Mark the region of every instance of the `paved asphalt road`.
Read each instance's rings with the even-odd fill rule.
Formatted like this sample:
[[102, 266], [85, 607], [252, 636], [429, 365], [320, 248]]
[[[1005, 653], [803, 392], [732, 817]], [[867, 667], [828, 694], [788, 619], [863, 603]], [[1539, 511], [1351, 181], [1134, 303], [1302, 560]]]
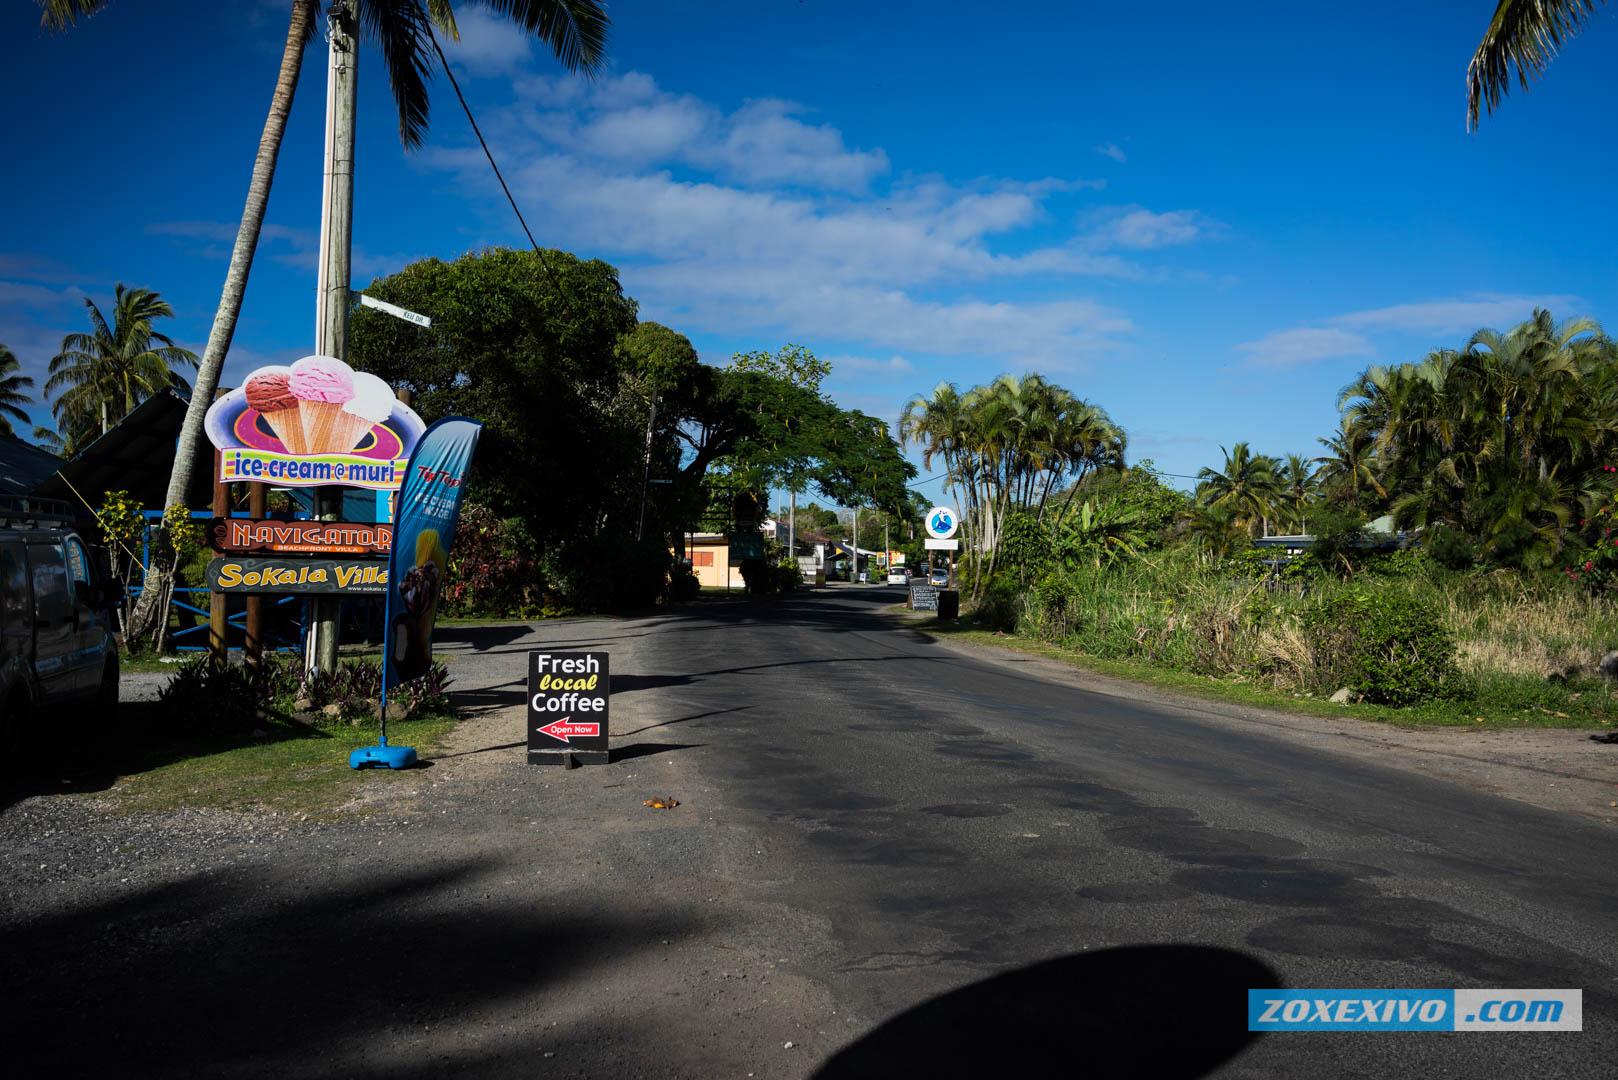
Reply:
[[[758, 870], [740, 896], [793, 913], [805, 937], [800, 967], [859, 1017], [889, 1018], [933, 995], [955, 991], [832, 1062], [832, 1068], [893, 1063], [896, 1075], [939, 1075], [980, 1055], [984, 1066], [1065, 1058], [1076, 1075], [1198, 1075], [1231, 1055], [1220, 1076], [1618, 1076], [1618, 838], [1611, 829], [1288, 741], [1210, 710], [1155, 706], [1083, 690], [1037, 661], [952, 649], [879, 613], [899, 589], [847, 589], [775, 606], [709, 606], [648, 629], [630, 673], [613, 678], [616, 697], [635, 696], [644, 727], [696, 746], [703, 778], [755, 835]], [[1273, 1034], [1244, 1046], [1244, 988], [1264, 986], [1332, 988], [1582, 988], [1584, 1033]]]
[[[1245, 719], [1238, 709], [1095, 691], [1096, 681], [1044, 660], [938, 642], [885, 613], [900, 589], [845, 587], [771, 603], [702, 603], [648, 618], [443, 629], [442, 646], [471, 717], [424, 769], [355, 775], [356, 812], [327, 822], [209, 810], [120, 817], [92, 801], [110, 778], [48, 776], [0, 801], [0, 957], [6, 1045], [28, 1075], [311, 1078], [572, 1077], [1306, 1077], [1618, 1077], [1618, 831], [1424, 778]], [[1583, 989], [1583, 1033], [1247, 1034], [1244, 991], [1265, 987]], [[521, 743], [524, 653], [533, 648], [611, 651], [615, 762], [572, 770], [528, 765]], [[642, 808], [647, 794], [678, 797], [675, 811]]]

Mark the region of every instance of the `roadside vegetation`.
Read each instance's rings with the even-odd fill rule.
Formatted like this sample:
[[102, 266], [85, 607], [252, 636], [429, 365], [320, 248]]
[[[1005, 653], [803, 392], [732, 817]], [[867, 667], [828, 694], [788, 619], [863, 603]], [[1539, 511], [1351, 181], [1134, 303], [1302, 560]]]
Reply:
[[[1270, 456], [1236, 442], [1218, 465], [1204, 468], [1194, 494], [1177, 491], [1147, 461], [1124, 467], [1125, 437], [1095, 408], [1036, 377], [1006, 378], [963, 394], [947, 384], [912, 402], [901, 422], [904, 435], [946, 466], [963, 511], [971, 628], [1013, 635], [1098, 662], [1236, 685], [1290, 700], [1340, 699], [1433, 722], [1610, 726], [1618, 709], [1599, 664], [1618, 643], [1618, 445], [1618, 350], [1594, 320], [1534, 316], [1508, 331], [1480, 330], [1459, 349], [1438, 349], [1417, 363], [1367, 369], [1340, 394], [1341, 426], [1320, 442], [1323, 453]], [[1308, 537], [1288, 544], [1267, 539], [1278, 534]]]

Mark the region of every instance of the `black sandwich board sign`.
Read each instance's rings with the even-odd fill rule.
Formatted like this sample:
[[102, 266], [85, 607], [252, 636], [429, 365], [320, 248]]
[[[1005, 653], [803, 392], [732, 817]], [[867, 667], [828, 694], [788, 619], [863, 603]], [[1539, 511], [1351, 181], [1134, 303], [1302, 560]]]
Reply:
[[529, 652], [528, 699], [528, 760], [530, 764], [572, 764], [571, 758], [579, 762], [604, 764], [608, 762], [610, 684], [607, 652], [553, 653]]
[[936, 588], [929, 584], [911, 583], [910, 592], [913, 610], [920, 611], [938, 611], [938, 594]]

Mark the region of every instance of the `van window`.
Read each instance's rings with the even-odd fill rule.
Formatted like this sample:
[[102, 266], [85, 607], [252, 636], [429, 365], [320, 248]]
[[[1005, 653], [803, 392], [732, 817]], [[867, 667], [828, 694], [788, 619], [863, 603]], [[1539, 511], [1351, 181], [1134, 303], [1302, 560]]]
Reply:
[[61, 544], [54, 543], [30, 543], [28, 547], [37, 622], [53, 624], [70, 621], [73, 617], [73, 602], [70, 581]]
[[8, 543], [0, 546], [0, 611], [3, 611], [5, 624], [20, 630], [31, 630], [29, 586], [24, 550], [22, 544]]

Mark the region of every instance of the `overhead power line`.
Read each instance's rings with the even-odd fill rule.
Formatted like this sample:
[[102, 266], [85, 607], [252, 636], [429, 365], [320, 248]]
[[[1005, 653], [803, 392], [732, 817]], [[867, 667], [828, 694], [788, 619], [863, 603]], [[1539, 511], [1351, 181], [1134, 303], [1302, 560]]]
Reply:
[[553, 285], [566, 302], [572, 305], [573, 299], [556, 275], [531, 232], [496, 162], [450, 67], [435, 34], [430, 29], [429, 33], [437, 55], [490, 165], [523, 230]]

